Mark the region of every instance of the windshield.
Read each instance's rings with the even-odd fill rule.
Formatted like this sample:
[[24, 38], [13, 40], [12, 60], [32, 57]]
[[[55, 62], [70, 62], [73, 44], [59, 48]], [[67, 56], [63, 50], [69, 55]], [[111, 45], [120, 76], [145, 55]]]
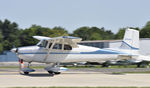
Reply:
[[48, 41], [44, 40], [37, 46], [44, 47], [46, 48]]

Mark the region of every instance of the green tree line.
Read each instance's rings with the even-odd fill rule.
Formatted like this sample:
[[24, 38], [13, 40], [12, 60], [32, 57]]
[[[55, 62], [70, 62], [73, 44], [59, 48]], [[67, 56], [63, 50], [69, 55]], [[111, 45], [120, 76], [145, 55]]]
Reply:
[[[16, 22], [12, 22], [6, 19], [4, 21], [0, 20], [0, 52], [7, 50], [9, 50], [15, 46], [15, 47], [24, 46], [33, 45], [37, 43], [39, 41], [35, 39], [34, 40], [32, 36], [38, 35], [41, 36], [53, 37], [64, 36], [73, 36], [82, 38], [84, 40], [107, 40], [118, 39], [122, 39], [126, 28], [120, 28], [118, 32], [116, 34], [114, 33], [110, 30], [105, 29], [104, 27], [100, 28], [96, 27], [90, 27], [86, 26], [78, 28], [72, 33], [70, 33], [64, 28], [57, 26], [53, 28], [44, 27], [37, 25], [32, 25], [31, 27], [24, 29], [19, 28], [19, 26]], [[132, 28], [140, 31], [140, 37], [143, 38], [150, 38], [150, 21], [148, 22], [147, 22], [145, 26], [142, 28], [141, 29], [137, 27], [137, 28], [130, 27]]]

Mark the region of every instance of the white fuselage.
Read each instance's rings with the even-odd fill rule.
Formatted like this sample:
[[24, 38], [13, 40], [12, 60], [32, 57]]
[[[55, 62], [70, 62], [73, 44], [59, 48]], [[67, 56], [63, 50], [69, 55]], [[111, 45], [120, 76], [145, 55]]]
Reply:
[[35, 62], [51, 63], [60, 62], [84, 62], [88, 61], [95, 62], [100, 61], [115, 60], [117, 59], [119, 55], [125, 55], [129, 56], [130, 54], [129, 50], [125, 51], [127, 50], [113, 49], [106, 48], [108, 49], [103, 49], [92, 47], [80, 45], [79, 44], [77, 48], [73, 48], [72, 50], [59, 50], [53, 49], [48, 52], [48, 49], [46, 49], [42, 47], [36, 46], [22, 47], [18, 48], [18, 56], [19, 58], [25, 60], [23, 61], [32, 62], [32, 61]]
[[125, 34], [122, 42], [120, 47], [116, 48], [110, 48], [102, 49], [88, 46], [80, 45], [76, 44], [81, 41], [81, 38], [73, 37], [69, 36], [65, 36], [52, 38], [40, 36], [32, 36], [35, 38], [41, 41], [37, 44], [38, 45], [25, 47], [15, 48], [10, 51], [17, 53], [18, 57], [23, 60], [29, 62], [37, 62], [48, 63], [67, 62], [88, 62], [86, 61], [93, 62], [98, 62], [110, 60], [111, 60], [132, 59], [140, 61], [150, 61], [149, 57], [147, 56], [140, 55], [138, 52], [139, 52], [139, 31], [131, 29], [127, 29], [125, 32]]

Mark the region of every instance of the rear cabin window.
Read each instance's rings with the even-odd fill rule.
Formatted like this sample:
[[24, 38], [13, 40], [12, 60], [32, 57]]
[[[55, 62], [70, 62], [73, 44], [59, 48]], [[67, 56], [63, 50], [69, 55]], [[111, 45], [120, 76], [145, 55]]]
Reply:
[[53, 49], [62, 49], [62, 44], [55, 44], [53, 47]]
[[70, 45], [66, 45], [65, 43], [64, 48], [64, 50], [72, 50], [72, 47]]

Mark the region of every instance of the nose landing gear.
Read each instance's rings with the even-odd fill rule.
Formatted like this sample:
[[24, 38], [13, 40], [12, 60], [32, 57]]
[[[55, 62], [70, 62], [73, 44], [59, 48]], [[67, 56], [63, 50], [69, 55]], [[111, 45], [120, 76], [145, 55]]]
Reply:
[[30, 67], [31, 62], [28, 62], [28, 66], [26, 67], [24, 64], [24, 63], [23, 59], [19, 59], [19, 72], [21, 75], [23, 71], [23, 74], [27, 75], [31, 72], [34, 72], [35, 70], [31, 68]]

